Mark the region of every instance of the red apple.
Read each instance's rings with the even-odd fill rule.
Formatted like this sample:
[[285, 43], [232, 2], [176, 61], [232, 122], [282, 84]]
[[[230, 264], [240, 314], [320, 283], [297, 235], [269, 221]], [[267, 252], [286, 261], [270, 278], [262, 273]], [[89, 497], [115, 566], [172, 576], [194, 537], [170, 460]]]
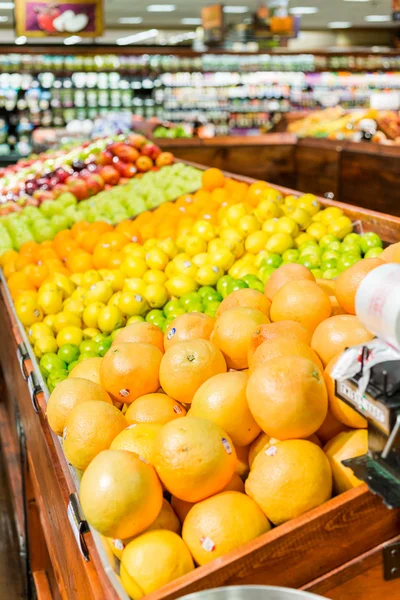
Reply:
[[113, 165], [118, 171], [120, 173], [121, 177], [127, 178], [131, 178], [135, 176], [137, 172], [137, 170], [136, 166], [132, 163], [128, 163], [121, 160], [114, 160]]
[[98, 193], [104, 189], [104, 184], [105, 186], [104, 179], [97, 173], [90, 173], [88, 177], [86, 177], [86, 182], [88, 186], [89, 194], [89, 195], [93, 195]]
[[136, 161], [136, 166], [140, 172], [146, 172], [150, 170], [153, 166], [153, 161], [147, 156], [140, 156]]
[[147, 156], [148, 156], [153, 160], [154, 160], [161, 154], [161, 150], [156, 144], [148, 142], [141, 149], [141, 154]]
[[100, 175], [106, 184], [113, 185], [117, 185], [120, 179], [120, 175], [119, 172], [114, 166], [110, 165], [106, 165], [100, 169], [99, 172]]
[[134, 163], [140, 154], [138, 150], [132, 146], [124, 143], [116, 144], [112, 151], [115, 155], [123, 161], [129, 163]]
[[74, 176], [70, 176], [66, 181], [68, 187], [70, 192], [73, 193], [78, 200], [82, 200], [87, 198], [89, 194], [87, 185], [86, 181], [82, 178]]
[[157, 157], [156, 161], [156, 165], [160, 167], [170, 165], [174, 162], [174, 155], [170, 152], [161, 152], [161, 154]]
[[128, 135], [126, 139], [126, 143], [138, 149], [139, 149], [147, 143], [147, 140], [143, 135], [139, 134], [133, 134], [135, 133]]
[[70, 191], [69, 187], [65, 184], [60, 183], [56, 185], [55, 185], [53, 189], [52, 190], [54, 197], [57, 198], [63, 193], [68, 192]]
[[112, 164], [113, 154], [107, 150], [103, 150], [96, 158], [96, 161], [97, 165], [101, 165], [102, 166], [107, 165], [111, 165]]
[[33, 194], [33, 198], [34, 198], [39, 201], [39, 205], [46, 200], [54, 200], [54, 193], [51, 191], [37, 189]]

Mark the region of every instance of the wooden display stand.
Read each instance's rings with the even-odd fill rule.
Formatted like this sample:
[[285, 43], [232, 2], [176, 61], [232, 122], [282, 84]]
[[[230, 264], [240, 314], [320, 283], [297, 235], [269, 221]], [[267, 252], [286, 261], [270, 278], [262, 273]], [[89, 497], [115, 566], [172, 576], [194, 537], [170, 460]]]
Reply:
[[[77, 490], [59, 441], [51, 431], [46, 420], [46, 402], [43, 392], [37, 387], [32, 361], [27, 357], [21, 333], [6, 287], [2, 284], [0, 301], [0, 329], [2, 333], [0, 356], [2, 392], [0, 404], [0, 432], [13, 500], [17, 527], [22, 543], [29, 543], [31, 569], [39, 600], [59, 599], [66, 600], [117, 600], [119, 596], [105, 570], [93, 535], [90, 531], [80, 536], [68, 518], [69, 497]], [[383, 580], [383, 548], [400, 540], [400, 510], [389, 510], [363, 485], [343, 494], [302, 516], [274, 529], [255, 540], [149, 595], [148, 600], [173, 600], [195, 591], [226, 585], [253, 584], [270, 584], [307, 589], [335, 600], [375, 600], [380, 597], [392, 600], [400, 600], [400, 579]], [[321, 199], [321, 203], [341, 206], [353, 220], [361, 220], [365, 230], [375, 230], [385, 241], [392, 242], [400, 240], [400, 219]], [[388, 553], [395, 562], [398, 549], [394, 546]], [[80, 550], [85, 544], [87, 548], [86, 559]], [[25, 462], [21, 460], [21, 453], [27, 456]], [[292, 190], [280, 188], [286, 194]], [[244, 177], [232, 176], [250, 182]]]

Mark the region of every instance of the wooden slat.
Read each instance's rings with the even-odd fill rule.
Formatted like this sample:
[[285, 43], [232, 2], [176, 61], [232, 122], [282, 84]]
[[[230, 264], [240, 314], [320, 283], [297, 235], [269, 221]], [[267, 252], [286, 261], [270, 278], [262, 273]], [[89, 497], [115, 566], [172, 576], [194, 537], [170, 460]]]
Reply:
[[37, 596], [37, 600], [53, 600], [52, 593], [49, 584], [46, 573], [45, 571], [33, 571], [32, 575], [34, 582]]

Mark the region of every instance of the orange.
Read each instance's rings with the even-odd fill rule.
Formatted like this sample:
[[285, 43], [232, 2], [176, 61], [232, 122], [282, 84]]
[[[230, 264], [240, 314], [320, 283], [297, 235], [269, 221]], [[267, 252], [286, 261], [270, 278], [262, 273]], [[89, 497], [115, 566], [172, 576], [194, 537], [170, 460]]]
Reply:
[[104, 221], [96, 221], [92, 223], [91, 224], [91, 231], [101, 234], [115, 230], [111, 224]]
[[[210, 168], [203, 172], [202, 177], [202, 189], [207, 191], [211, 191], [217, 188], [223, 188], [225, 184], [226, 179], [221, 170], [216, 168]], [[195, 197], [196, 200], [196, 194]]]
[[3, 268], [6, 264], [15, 263], [18, 258], [18, 254], [19, 253], [14, 250], [7, 250], [7, 251], [3, 253], [0, 257], [0, 264]]
[[117, 254], [119, 252], [113, 253], [109, 247], [105, 247], [98, 243], [94, 246], [93, 255], [93, 263], [95, 268], [97, 269], [110, 268], [110, 262], [113, 255]]
[[283, 337], [269, 340], [262, 343], [256, 350], [253, 355], [249, 357], [249, 368], [252, 373], [256, 368], [265, 364], [270, 360], [274, 358], [288, 356], [297, 356], [306, 358], [310, 360], [323, 372], [323, 367], [321, 362], [316, 353], [304, 342], [294, 339]]
[[83, 273], [92, 269], [93, 269], [93, 262], [91, 254], [87, 252], [78, 249], [76, 250], [72, 250], [70, 251], [66, 260], [66, 265], [69, 270], [73, 273]]
[[248, 353], [248, 362], [251, 363], [251, 358], [256, 350], [263, 342], [283, 337], [303, 342], [309, 346], [311, 343], [311, 334], [309, 330], [296, 321], [285, 320], [274, 323], [265, 324], [258, 327], [251, 336]]
[[229, 294], [220, 304], [216, 313], [217, 318], [224, 312], [227, 310], [238, 307], [247, 307], [252, 309], [256, 309], [264, 313], [268, 318], [271, 305], [271, 301], [261, 292], [248, 288], [237, 290]]
[[366, 343], [375, 336], [365, 329], [356, 316], [350, 315], [337, 315], [327, 319], [318, 325], [313, 334], [311, 345], [322, 361], [325, 367], [336, 354], [342, 353], [348, 347], [360, 344]]
[[83, 237], [87, 232], [90, 228], [90, 223], [87, 221], [79, 221], [72, 226], [70, 231], [72, 236], [75, 238], [79, 238], [81, 236]]
[[63, 448], [67, 459], [76, 469], [85, 470], [96, 455], [97, 456], [101, 451], [109, 448], [114, 438], [124, 429], [128, 426], [126, 419], [118, 409], [111, 404], [91, 400], [76, 404], [69, 413], [66, 422], [63, 434]]
[[70, 377], [58, 384], [51, 394], [47, 404], [46, 416], [49, 424], [52, 429], [58, 436], [62, 436], [67, 418], [73, 408], [78, 404], [87, 401], [101, 401], [112, 404], [111, 399], [105, 390], [99, 385], [87, 379]]
[[316, 432], [316, 434], [321, 441], [325, 444], [339, 433], [344, 431], [348, 431], [348, 428], [341, 422], [336, 419], [328, 407], [328, 411], [326, 417], [324, 421], [320, 427]]
[[30, 265], [27, 269], [27, 275], [28, 279], [33, 286], [39, 288], [49, 275], [50, 271], [46, 265], [41, 265]]
[[248, 475], [249, 469], [249, 452], [250, 446], [235, 446], [236, 454], [237, 455], [236, 472], [244, 481]]
[[18, 271], [22, 270], [25, 266], [31, 265], [35, 263], [35, 258], [31, 255], [22, 255], [20, 254], [15, 264], [16, 268]]
[[274, 296], [271, 307], [270, 317], [273, 322], [284, 320], [293, 320], [298, 322], [308, 329], [313, 332], [321, 322], [331, 316], [331, 305], [329, 297], [314, 281], [302, 280], [285, 283]]
[[7, 284], [10, 290], [11, 294], [23, 290], [35, 290], [35, 286], [31, 283], [27, 275], [21, 272], [15, 272], [8, 278]]
[[162, 354], [160, 350], [149, 344], [136, 342], [116, 344], [109, 349], [102, 360], [100, 371], [101, 382], [114, 401], [130, 404], [140, 396], [156, 391], [159, 387], [159, 371]]
[[335, 292], [335, 280], [331, 280], [319, 278], [317, 280], [316, 278], [316, 283], [330, 296], [334, 296]]
[[187, 403], [191, 403], [194, 395], [200, 386], [208, 379], [216, 374], [226, 372], [226, 363], [223, 354], [214, 344], [207, 340], [199, 339], [195, 339], [177, 343], [168, 349], [162, 358], [160, 368], [160, 382], [163, 389], [168, 395], [180, 402]]
[[162, 487], [153, 467], [145, 463], [134, 453], [120, 450], [107, 450], [100, 453], [91, 463], [83, 475], [80, 486], [80, 502], [88, 523], [103, 535], [108, 537], [124, 539], [134, 536], [142, 532], [155, 521], [162, 507]]
[[256, 309], [244, 307], [237, 307], [224, 311], [217, 320], [210, 340], [221, 350], [227, 362], [228, 368], [237, 369], [246, 369], [248, 365], [247, 353], [251, 337], [258, 327], [263, 324], [269, 323], [268, 317], [262, 312]]
[[397, 242], [386, 247], [380, 255], [380, 259], [386, 262], [400, 262], [400, 242]]
[[185, 520], [182, 532], [182, 536], [197, 564], [204, 565], [254, 539], [271, 529], [271, 525], [257, 504], [250, 498], [244, 494], [234, 491], [228, 491], [216, 495], [196, 504], [190, 511]]
[[102, 358], [98, 357], [92, 357], [78, 363], [71, 371], [68, 378], [80, 378], [87, 379], [95, 383], [100, 384], [100, 366], [102, 362]]
[[163, 345], [164, 335], [160, 328], [150, 323], [144, 322], [136, 322], [127, 326], [120, 331], [114, 339], [113, 346], [117, 344], [129, 342], [129, 343], [140, 342], [152, 345], [164, 353], [164, 343]]
[[248, 380], [248, 374], [243, 372], [229, 372], [220, 374], [210, 378], [201, 385], [194, 395], [189, 413], [189, 416], [208, 419], [221, 427], [231, 438], [235, 446], [245, 446], [251, 443], [260, 433], [260, 429], [249, 410], [246, 395], [246, 388]]
[[178, 316], [169, 324], [165, 332], [164, 339], [164, 346], [165, 351], [177, 343], [193, 339], [202, 339], [209, 340], [215, 324], [215, 319], [207, 315], [197, 312], [193, 312]]
[[322, 374], [311, 360], [301, 357], [290, 357], [285, 356], [272, 359], [266, 364], [255, 369], [250, 375], [246, 392], [250, 410], [256, 421], [263, 431], [272, 437], [282, 440], [294, 438], [307, 438], [321, 426], [327, 414], [328, 402], [327, 392]]
[[[262, 432], [253, 442], [250, 446], [249, 457], [249, 464], [251, 469], [253, 464], [256, 457], [260, 452], [268, 450], [269, 447], [275, 445], [281, 441], [271, 437], [267, 433]], [[318, 447], [322, 448], [322, 444], [316, 434], [313, 434], [306, 439], [311, 442], [316, 444]]]
[[229, 437], [221, 427], [207, 420], [186, 416], [181, 419], [171, 421], [164, 425], [156, 441], [155, 448], [155, 466], [160, 479], [171, 494], [183, 500], [190, 502], [196, 502], [221, 491], [232, 478], [235, 471], [236, 455], [233, 445]]
[[37, 259], [38, 257], [38, 263], [40, 264], [48, 260], [59, 260], [59, 258], [57, 254], [53, 248], [51, 248], [43, 247], [42, 243], [42, 247], [38, 252]]
[[289, 263], [280, 266], [279, 268], [275, 270], [269, 278], [265, 286], [265, 295], [272, 301], [274, 297], [284, 284], [293, 281], [307, 280], [315, 282], [314, 276], [311, 271], [302, 265], [293, 263]]
[[124, 450], [134, 452], [140, 457], [149, 463], [153, 465], [153, 459], [155, 440], [162, 427], [162, 424], [150, 423], [141, 423], [130, 425], [116, 436], [112, 442], [110, 448], [116, 450]]
[[7, 262], [2, 268], [3, 268], [3, 272], [6, 279], [7, 280], [10, 278], [13, 273], [16, 273], [16, 261], [10, 260], [12, 261]]
[[96, 246], [99, 240], [100, 236], [100, 234], [94, 231], [87, 231], [83, 237], [79, 239], [79, 245], [82, 249], [91, 254], [93, 254], [94, 249]]
[[265, 452], [259, 453], [255, 459], [245, 486], [246, 492], [258, 505], [270, 521], [275, 525], [279, 525], [304, 513], [322, 504], [331, 497], [332, 485], [332, 475], [329, 462], [325, 454], [317, 445], [306, 440], [293, 440], [284, 441], [272, 446]]
[[57, 233], [53, 241], [53, 246], [58, 258], [62, 260], [65, 260], [72, 249], [77, 249], [78, 246], [71, 233], [68, 229]]
[[166, 530], [176, 532], [174, 533], [180, 534], [181, 528], [181, 524], [179, 519], [177, 515], [169, 502], [164, 498], [161, 510], [155, 521], [145, 531]]
[[344, 466], [341, 461], [363, 455], [368, 452], [368, 432], [364, 429], [360, 429], [355, 431], [342, 432], [337, 435], [326, 444], [324, 450], [330, 462], [332, 470], [334, 491], [339, 494], [352, 488], [363, 484], [363, 482], [356, 477], [351, 468]]
[[157, 423], [164, 424], [172, 420], [186, 416], [186, 409], [178, 402], [169, 396], [163, 393], [152, 393], [138, 397], [129, 407], [125, 415], [129, 423]]
[[110, 231], [102, 234], [99, 240], [99, 245], [104, 248], [108, 248], [112, 251], [120, 251], [129, 241], [126, 236], [122, 233], [115, 231]]
[[269, 187], [268, 183], [264, 181], [258, 181], [251, 184], [247, 190], [246, 199], [252, 206], [256, 206], [264, 193]]
[[339, 355], [333, 357], [326, 367], [324, 374], [325, 381], [328, 393], [329, 403], [329, 408], [333, 416], [339, 421], [345, 425], [352, 428], [367, 428], [367, 420], [349, 405], [336, 396], [335, 389], [335, 383], [330, 374], [333, 367], [338, 358]]
[[347, 313], [355, 315], [355, 296], [358, 288], [365, 276], [371, 271], [377, 267], [385, 264], [384, 261], [379, 258], [371, 258], [367, 259], [364, 259], [356, 263], [341, 273], [337, 278], [335, 282], [335, 294], [339, 304]]
[[133, 600], [142, 598], [180, 577], [189, 573], [194, 569], [193, 560], [189, 551], [182, 538], [172, 531], [162, 530], [147, 531], [130, 542], [123, 552], [122, 556], [120, 573], [121, 577], [121, 582], [127, 593]]

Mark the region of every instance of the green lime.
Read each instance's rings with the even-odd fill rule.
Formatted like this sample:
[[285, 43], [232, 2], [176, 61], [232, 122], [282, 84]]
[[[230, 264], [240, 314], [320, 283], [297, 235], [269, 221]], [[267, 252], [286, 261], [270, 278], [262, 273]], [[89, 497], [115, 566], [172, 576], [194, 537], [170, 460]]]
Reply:
[[258, 282], [259, 280], [257, 276], [253, 274], [248, 274], [244, 276], [243, 275], [242, 280], [244, 281], [249, 285], [247, 286], [251, 287], [251, 284], [255, 282]]
[[112, 342], [111, 337], [102, 340], [96, 344], [96, 352], [99, 356], [103, 357], [111, 346]]
[[79, 348], [77, 346], [70, 344], [65, 344], [59, 348], [58, 353], [57, 351], [57, 356], [62, 360], [68, 365], [72, 362], [77, 360], [79, 356], [80, 352]]
[[114, 341], [114, 340], [120, 331], [121, 331], [125, 328], [119, 328], [117, 329], [112, 332], [110, 338], [111, 336], [112, 341]]
[[87, 359], [88, 358], [93, 358], [98, 357], [98, 356], [97, 352], [93, 351], [88, 351], [80, 354], [79, 361], [80, 362]]
[[46, 378], [52, 372], [58, 370], [66, 370], [67, 367], [66, 362], [59, 357], [54, 353], [47, 353], [42, 356], [40, 360], [40, 367]]
[[202, 301], [207, 294], [215, 292], [215, 290], [213, 287], [209, 286], [203, 286], [198, 289], [197, 294], [200, 298]]
[[163, 333], [165, 333], [169, 325], [173, 322], [174, 318], [166, 318], [163, 327]]
[[229, 293], [228, 288], [233, 280], [233, 278], [228, 275], [223, 275], [219, 280], [217, 284], [217, 289], [218, 293], [223, 297], [221, 298], [225, 298], [228, 294]]
[[223, 298], [222, 297], [215, 289], [211, 288], [211, 291], [206, 294], [202, 297], [202, 301], [203, 305], [207, 305], [208, 303], [213, 301], [217, 301], [221, 302]]
[[320, 266], [322, 271], [324, 272], [331, 269], [336, 269], [337, 265], [337, 259], [335, 258], [329, 258], [327, 259], [322, 261]]
[[106, 339], [107, 336], [101, 333], [100, 333], [96, 335], [92, 338], [92, 342], [93, 341], [97, 343], [100, 342], [105, 339]]
[[258, 280], [249, 283], [249, 288], [264, 293], [264, 285], [260, 279], [259, 278], [255, 278]]
[[328, 269], [323, 272], [323, 278], [326, 279], [330, 279], [330, 280], [334, 279], [339, 276], [340, 272], [338, 269], [334, 268], [330, 269]]
[[342, 245], [340, 241], [335, 241], [328, 245], [326, 248], [327, 251], [338, 252], [340, 253], [342, 250]]
[[357, 256], [361, 257], [361, 250], [360, 245], [355, 243], [350, 240], [349, 242], [343, 242], [342, 246], [343, 254], [348, 253], [350, 253], [354, 255], [359, 255]]
[[185, 294], [181, 297], [179, 301], [180, 305], [188, 311], [190, 310], [187, 307], [195, 302], [198, 302], [202, 300], [198, 296], [197, 292], [190, 292], [186, 294]]
[[355, 244], [359, 246], [361, 249], [361, 244], [360, 240], [361, 236], [355, 232], [347, 234], [344, 238], [343, 241], [344, 244]]
[[203, 312], [203, 304], [200, 299], [196, 299], [198, 300], [193, 300], [190, 302], [186, 304], [186, 310], [188, 313], [197, 312]]
[[264, 266], [260, 268], [258, 272], [261, 282], [265, 285], [269, 278], [276, 269], [274, 267], [268, 266]]
[[383, 244], [381, 239], [376, 233], [372, 232], [368, 232], [360, 235], [360, 245], [363, 253], [366, 254], [370, 249], [375, 248], [382, 248]]
[[57, 369], [50, 373], [47, 379], [47, 386], [49, 390], [50, 394], [60, 382], [64, 380], [68, 377], [68, 371], [65, 369]]
[[313, 255], [307, 255], [303, 256], [300, 256], [299, 261], [298, 259], [298, 264], [300, 264], [311, 270], [311, 269], [320, 267], [321, 262], [319, 256]]
[[162, 330], [163, 330], [166, 319], [164, 315], [160, 315], [160, 316], [154, 319], [152, 323], [154, 325], [158, 327]]
[[179, 316], [184, 314], [188, 311], [181, 307], [178, 307], [168, 313], [168, 319], [174, 319]]
[[[328, 246], [334, 242], [339, 242], [338, 238], [332, 234], [325, 234], [319, 241], [319, 246], [323, 249], [327, 248]], [[346, 239], [347, 235], [344, 239]], [[351, 235], [353, 234], [348, 234]]]
[[208, 303], [203, 313], [213, 318], [215, 318], [216, 313], [220, 305], [220, 302], [218, 301], [213, 301]]
[[336, 268], [340, 271], [346, 270], [348, 268], [360, 260], [362, 259], [359, 255], [345, 254], [344, 254], [340, 256], [340, 257], [337, 261], [337, 263]]
[[383, 248], [377, 247], [373, 247], [375, 248], [371, 248], [365, 253], [364, 258], [375, 258], [379, 257], [382, 252], [383, 252]]
[[[178, 299], [173, 299], [168, 302], [165, 305], [163, 310], [164, 314], [167, 318], [168, 319], [171, 313], [177, 309], [181, 309], [181, 307], [180, 303]], [[149, 311], [152, 312], [154, 311]]]
[[149, 312], [146, 316], [146, 322], [150, 323], [154, 323], [154, 321], [159, 319], [161, 318], [165, 318], [163, 310], [158, 309], [154, 309], [150, 311]]
[[331, 259], [337, 260], [339, 259], [341, 255], [339, 252], [335, 251], [326, 251], [322, 254], [321, 261], [324, 262]]
[[70, 373], [74, 367], [78, 364], [79, 360], [74, 360], [76, 361], [72, 361], [68, 366], [68, 373]]
[[285, 251], [282, 255], [283, 263], [293, 263], [297, 262], [298, 259], [300, 254], [298, 249], [290, 249]]
[[80, 353], [95, 352], [97, 351], [97, 344], [95, 341], [91, 340], [84, 340], [80, 345], [79, 347]]
[[318, 279], [323, 277], [323, 274], [322, 269], [317, 268], [315, 269], [311, 269], [311, 273], [314, 275], [315, 279]]
[[323, 251], [319, 246], [315, 245], [307, 245], [306, 247], [301, 249], [300, 252], [300, 257], [307, 256], [316, 256], [320, 257], [322, 255]]
[[233, 280], [229, 288], [229, 293], [231, 293], [240, 289], [244, 289], [249, 287], [247, 283], [245, 281], [241, 280], [237, 279], [239, 280]]
[[282, 259], [281, 255], [275, 253], [271, 253], [269, 257], [265, 258], [262, 262], [262, 266], [267, 266], [275, 268], [278, 268], [282, 263]]

